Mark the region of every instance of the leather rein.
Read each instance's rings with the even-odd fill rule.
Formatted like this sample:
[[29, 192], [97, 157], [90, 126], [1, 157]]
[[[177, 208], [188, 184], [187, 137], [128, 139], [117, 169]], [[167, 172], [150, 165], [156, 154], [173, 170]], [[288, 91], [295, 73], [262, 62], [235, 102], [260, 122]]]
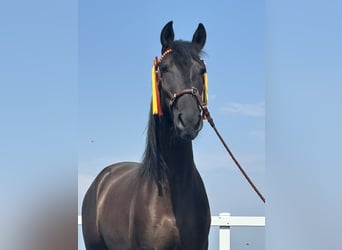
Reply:
[[[202, 112], [202, 115], [203, 119], [206, 119], [213, 129], [223, 145], [226, 150], [243, 175], [254, 190], [262, 201], [263, 201], [264, 204], [266, 201], [264, 197], [257, 187], [255, 185], [246, 172], [240, 164], [228, 146], [219, 132], [216, 127], [213, 119], [211, 116], [206, 103], [203, 102], [203, 96], [200, 94], [198, 89], [194, 87], [182, 90], [176, 93], [171, 93], [169, 90], [162, 87], [170, 97], [169, 107], [171, 110], [176, 100], [180, 97], [186, 94], [190, 94], [196, 98], [199, 107]], [[173, 50], [169, 49], [162, 54], [162, 55], [159, 62], [168, 54]], [[161, 80], [161, 77], [158, 78]]]

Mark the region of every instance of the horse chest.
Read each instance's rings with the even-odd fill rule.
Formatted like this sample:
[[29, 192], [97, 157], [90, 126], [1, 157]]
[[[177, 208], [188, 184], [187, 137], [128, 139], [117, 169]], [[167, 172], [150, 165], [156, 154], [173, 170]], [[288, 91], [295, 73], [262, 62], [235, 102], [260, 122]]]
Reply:
[[[200, 242], [206, 239], [208, 225], [208, 216], [209, 212], [198, 207], [193, 197], [186, 197], [188, 198], [174, 203], [168, 193], [166, 192], [163, 197], [156, 196], [148, 202], [150, 204], [143, 209], [139, 209], [136, 211], [139, 218], [145, 218], [138, 223], [137, 231], [144, 233], [134, 236], [138, 238], [139, 246], [144, 245], [148, 249], [204, 249], [199, 245], [206, 245]], [[206, 232], [202, 232], [204, 227]]]
[[157, 221], [156, 220], [151, 231], [153, 232], [153, 242], [151, 242], [155, 249], [169, 249], [167, 248], [176, 249], [180, 244], [180, 240], [181, 238], [179, 230], [176, 224], [176, 220], [174, 216], [170, 215], [165, 215]]
[[157, 219], [150, 219], [151, 224], [145, 224], [144, 229], [139, 231], [144, 233], [139, 237], [142, 237], [138, 241], [140, 246], [146, 246], [146, 249], [203, 249], [198, 246], [205, 237], [201, 238], [201, 239], [197, 237], [201, 235], [200, 218], [193, 214], [189, 214], [185, 217], [181, 215], [176, 216], [172, 213], [168, 214], [165, 214]]

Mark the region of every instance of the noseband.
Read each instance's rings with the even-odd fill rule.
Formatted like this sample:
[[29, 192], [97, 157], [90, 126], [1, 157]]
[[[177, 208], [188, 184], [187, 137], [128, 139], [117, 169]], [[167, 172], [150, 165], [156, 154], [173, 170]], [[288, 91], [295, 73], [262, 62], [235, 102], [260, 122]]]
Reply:
[[202, 111], [202, 108], [204, 105], [202, 98], [202, 97], [199, 93], [198, 89], [194, 87], [191, 88], [182, 90], [177, 93], [173, 93], [173, 94], [168, 90], [164, 89], [168, 94], [170, 98], [169, 106], [171, 110], [176, 100], [180, 97], [186, 94], [190, 94], [195, 97], [197, 102], [201, 109]]

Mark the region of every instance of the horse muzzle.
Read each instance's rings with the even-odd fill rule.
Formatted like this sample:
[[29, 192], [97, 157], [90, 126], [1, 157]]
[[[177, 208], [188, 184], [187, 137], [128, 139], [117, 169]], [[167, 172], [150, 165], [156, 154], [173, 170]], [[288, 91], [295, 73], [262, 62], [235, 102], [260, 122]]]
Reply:
[[203, 126], [203, 122], [202, 117], [200, 112], [199, 111], [197, 115], [192, 112], [188, 111], [179, 112], [174, 110], [174, 123], [176, 134], [179, 138], [187, 140], [194, 140], [202, 128]]

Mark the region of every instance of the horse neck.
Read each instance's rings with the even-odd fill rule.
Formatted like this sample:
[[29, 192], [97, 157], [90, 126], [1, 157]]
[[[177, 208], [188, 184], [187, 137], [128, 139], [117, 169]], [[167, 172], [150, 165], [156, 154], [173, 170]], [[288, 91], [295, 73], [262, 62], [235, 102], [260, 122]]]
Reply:
[[177, 139], [169, 135], [171, 131], [162, 131], [160, 141], [160, 152], [166, 164], [167, 168], [167, 174], [169, 181], [175, 181], [178, 183], [184, 183], [182, 182], [188, 183], [192, 173], [194, 169], [194, 164], [193, 153], [192, 142], [188, 140]]
[[151, 116], [149, 121], [147, 146], [145, 151], [144, 166], [145, 171], [155, 178], [157, 182], [164, 182], [161, 180], [166, 180], [171, 186], [173, 183], [177, 183], [182, 186], [189, 184], [195, 167], [193, 157], [192, 142], [186, 140], [176, 139], [174, 135], [168, 119], [164, 116], [160, 117]]

